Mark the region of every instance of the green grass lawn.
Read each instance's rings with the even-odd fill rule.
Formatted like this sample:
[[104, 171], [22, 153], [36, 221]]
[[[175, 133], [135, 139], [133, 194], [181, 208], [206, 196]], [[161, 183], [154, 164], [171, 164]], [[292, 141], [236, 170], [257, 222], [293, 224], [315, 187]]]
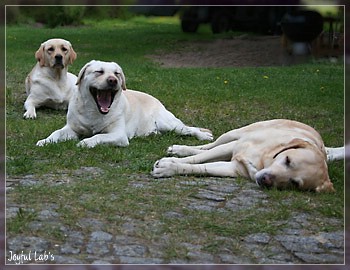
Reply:
[[[254, 212], [256, 220], [264, 220], [260, 226], [252, 226], [251, 212], [237, 224], [222, 213], [208, 213], [197, 210], [188, 210], [188, 218], [176, 223], [171, 219], [163, 218], [162, 214], [170, 209], [178, 209], [179, 204], [198, 189], [200, 185], [181, 190], [177, 188], [177, 179], [186, 180], [185, 176], [166, 181], [153, 181], [149, 174], [155, 161], [165, 155], [166, 148], [172, 144], [200, 144], [195, 138], [179, 136], [173, 133], [132, 139], [128, 148], [117, 148], [104, 145], [92, 149], [76, 148], [76, 140], [39, 148], [34, 145], [40, 139], [46, 138], [51, 132], [63, 126], [65, 122], [65, 112], [42, 109], [38, 111], [36, 120], [22, 120], [25, 97], [24, 79], [35, 64], [34, 54], [41, 42], [54, 37], [61, 37], [71, 41], [78, 57], [68, 71], [77, 74], [84, 64], [92, 59], [118, 62], [123, 69], [127, 80], [127, 87], [149, 93], [161, 100], [166, 107], [187, 124], [211, 129], [216, 137], [228, 130], [258, 121], [276, 118], [289, 118], [309, 124], [319, 131], [327, 146], [342, 146], [344, 138], [344, 62], [334, 63], [319, 61], [287, 67], [235, 68], [163, 68], [149, 60], [145, 55], [176, 50], [181, 47], [182, 42], [194, 40], [213, 40], [217, 38], [229, 38], [225, 35], [213, 36], [209, 30], [204, 28], [194, 35], [183, 34], [176, 20], [134, 18], [128, 21], [115, 20], [99, 22], [89, 21], [85, 26], [50, 29], [25, 26], [7, 26], [6, 32], [6, 170], [8, 177], [20, 177], [32, 174], [39, 179], [48, 174], [70, 173], [82, 167], [99, 167], [105, 172], [100, 176], [84, 179], [79, 178], [74, 183], [52, 187], [44, 180], [40, 186], [17, 188], [13, 195], [17, 202], [35, 207], [52, 202], [60, 204], [59, 212], [66, 217], [67, 226], [75, 226], [77, 218], [93, 215], [115, 225], [119, 225], [116, 216], [129, 216], [139, 219], [141, 214], [163, 222], [163, 231], [158, 234], [167, 232], [177, 238], [185, 238], [189, 231], [206, 232], [209, 239], [215, 235], [240, 237], [252, 232], [275, 231], [263, 217], [266, 213]], [[343, 218], [344, 192], [344, 167], [342, 162], [335, 162], [329, 166], [330, 176], [337, 190], [337, 194], [317, 194], [306, 192], [266, 190], [271, 202], [272, 210], [268, 217], [270, 221], [284, 220], [295, 211], [315, 212], [318, 216]], [[26, 223], [36, 217], [32, 214], [26, 217], [22, 214], [7, 225], [8, 234], [29, 233]], [[133, 179], [144, 176], [151, 186], [145, 193], [127, 184]], [[174, 243], [169, 249], [169, 257], [181, 256]], [[292, 201], [290, 205], [281, 209], [281, 202], [287, 198]], [[79, 198], [84, 194], [91, 194], [91, 198], [83, 203]], [[160, 236], [147, 234], [145, 238], [155, 238]], [[112, 194], [117, 194], [118, 200], [110, 199]], [[117, 226], [112, 225], [111, 230], [117, 230]], [[195, 182], [200, 179], [191, 177]]]

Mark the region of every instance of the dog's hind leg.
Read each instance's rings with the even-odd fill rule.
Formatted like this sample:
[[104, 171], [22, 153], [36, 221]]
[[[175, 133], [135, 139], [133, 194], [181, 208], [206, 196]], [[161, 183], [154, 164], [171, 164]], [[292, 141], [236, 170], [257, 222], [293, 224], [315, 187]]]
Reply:
[[202, 145], [195, 146], [177, 145], [170, 146], [167, 151], [168, 155], [169, 154], [180, 156], [188, 156], [195, 155], [199, 154], [203, 152], [231, 142], [233, 142], [239, 139], [240, 135], [240, 134], [239, 130], [233, 130], [223, 134], [214, 141], [214, 142]]
[[[165, 158], [163, 159], [167, 159], [175, 161], [178, 163], [182, 163], [197, 164], [209, 162], [220, 161], [227, 161], [231, 160], [233, 151], [234, 145], [235, 142], [231, 142], [226, 144], [220, 145], [212, 149], [208, 150], [199, 150], [198, 154], [190, 155], [186, 157], [180, 158], [168, 157], [170, 158]], [[187, 151], [191, 151], [190, 147], [188, 147]], [[185, 145], [183, 151], [185, 151], [186, 146]], [[198, 150], [193, 150], [195, 151], [193, 152], [198, 151]]]
[[330, 147], [325, 147], [326, 152], [327, 156], [327, 162], [336, 161], [336, 160], [340, 160], [344, 159], [345, 155], [345, 148], [343, 147], [332, 148]]
[[179, 145], [173, 145], [169, 147], [168, 146], [167, 153], [170, 155], [175, 155], [181, 157], [185, 157], [199, 154], [208, 150], [203, 150], [200, 148], [195, 146]]
[[191, 127], [186, 125], [180, 120], [173, 115], [170, 111], [168, 111], [164, 108], [161, 112], [157, 118], [157, 122], [155, 123], [157, 127], [157, 128], [160, 132], [167, 131], [173, 131], [179, 134], [184, 135], [188, 135], [195, 136], [197, 139], [202, 140], [209, 140], [209, 141], [213, 140], [213, 136], [211, 131], [207, 129], [195, 127]]

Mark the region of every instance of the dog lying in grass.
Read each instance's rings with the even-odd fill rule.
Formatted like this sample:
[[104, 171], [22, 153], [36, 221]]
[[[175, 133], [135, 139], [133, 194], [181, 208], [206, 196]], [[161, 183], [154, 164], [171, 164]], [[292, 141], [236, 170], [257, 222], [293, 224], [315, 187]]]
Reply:
[[69, 104], [67, 116], [67, 123], [63, 128], [53, 132], [50, 136], [37, 142], [38, 147], [46, 144], [86, 137], [78, 143], [78, 146], [89, 147], [94, 147], [99, 144], [112, 144], [118, 146], [127, 146], [131, 138], [138, 136], [146, 136], [152, 133], [158, 133], [166, 131], [174, 131], [183, 135], [191, 135], [196, 137], [201, 140], [212, 140], [213, 138], [210, 130], [195, 127], [191, 127], [186, 125], [163, 106], [161, 102], [155, 98], [145, 93], [126, 89], [125, 80], [125, 76], [121, 68], [117, 63], [97, 61], [93, 60], [85, 65], [81, 70], [77, 80], [78, 90], [74, 91], [74, 94]]
[[153, 177], [169, 177], [175, 175], [203, 175], [227, 177], [236, 177], [240, 176], [254, 180], [258, 185], [263, 187], [283, 189], [295, 187], [301, 190], [310, 190], [318, 192], [330, 192], [334, 191], [333, 185], [329, 178], [328, 172], [327, 161], [339, 160], [344, 158], [344, 147], [334, 148], [325, 147], [322, 139], [318, 132], [309, 126], [299, 122], [281, 119], [272, 120], [259, 122], [237, 129], [228, 132], [219, 137], [215, 142], [199, 146], [174, 145], [168, 148], [168, 153], [182, 157], [165, 157], [155, 163], [152, 173]]

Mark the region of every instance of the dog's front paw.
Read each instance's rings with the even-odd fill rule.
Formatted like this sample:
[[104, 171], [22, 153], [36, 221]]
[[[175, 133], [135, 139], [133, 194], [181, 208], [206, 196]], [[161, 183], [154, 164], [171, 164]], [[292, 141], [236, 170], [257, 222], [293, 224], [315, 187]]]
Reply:
[[172, 176], [176, 174], [176, 162], [174, 162], [170, 159], [172, 158], [163, 158], [160, 160], [156, 161], [153, 167], [153, 169], [151, 173], [152, 176], [156, 178], [168, 177]]
[[176, 148], [175, 150], [176, 145], [175, 145], [168, 147], [167, 152], [167, 154], [171, 155], [175, 155], [176, 153]]
[[182, 152], [183, 146], [181, 145], [173, 145], [169, 147], [168, 146], [167, 153], [167, 154], [172, 155], [176, 155], [180, 156], [184, 155], [182, 154], [183, 150]]
[[36, 114], [35, 110], [28, 110], [24, 113], [23, 118], [28, 119], [34, 119], [36, 118]]
[[[185, 157], [197, 154], [201, 152], [203, 150], [198, 149], [197, 147], [182, 145], [174, 145], [169, 147], [168, 146], [167, 153], [169, 155], [171, 155], [179, 157]], [[177, 160], [177, 162], [181, 162], [182, 163], [180, 160]]]
[[202, 128], [198, 128], [198, 129], [195, 135], [196, 135], [196, 137], [200, 140], [205, 140], [212, 141], [214, 138], [212, 133], [211, 130]]
[[47, 144], [45, 139], [41, 140], [40, 140], [36, 143], [36, 147], [37, 146], [41, 147], [46, 145]]
[[43, 140], [39, 140], [36, 144], [36, 146], [42, 147], [52, 142], [50, 142], [50, 141], [46, 139], [41, 139]]
[[77, 147], [90, 148], [92, 148], [96, 146], [97, 144], [98, 143], [94, 140], [89, 139], [85, 139], [81, 141], [77, 144]]

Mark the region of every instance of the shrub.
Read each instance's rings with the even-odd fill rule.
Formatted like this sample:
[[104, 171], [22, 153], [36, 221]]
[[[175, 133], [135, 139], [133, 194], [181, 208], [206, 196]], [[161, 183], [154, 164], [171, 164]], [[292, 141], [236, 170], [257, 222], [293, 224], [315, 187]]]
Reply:
[[44, 24], [51, 28], [59, 26], [68, 25], [78, 25], [82, 23], [82, 19], [85, 13], [86, 7], [84, 6], [38, 6], [34, 8], [30, 6], [22, 6], [18, 7], [8, 7], [6, 11], [7, 19], [7, 24], [22, 23], [35, 22]]
[[85, 12], [85, 7], [83, 6], [56, 6], [48, 8], [48, 12], [46, 14], [47, 25], [53, 28], [57, 26], [70, 25], [78, 25], [80, 24]]

